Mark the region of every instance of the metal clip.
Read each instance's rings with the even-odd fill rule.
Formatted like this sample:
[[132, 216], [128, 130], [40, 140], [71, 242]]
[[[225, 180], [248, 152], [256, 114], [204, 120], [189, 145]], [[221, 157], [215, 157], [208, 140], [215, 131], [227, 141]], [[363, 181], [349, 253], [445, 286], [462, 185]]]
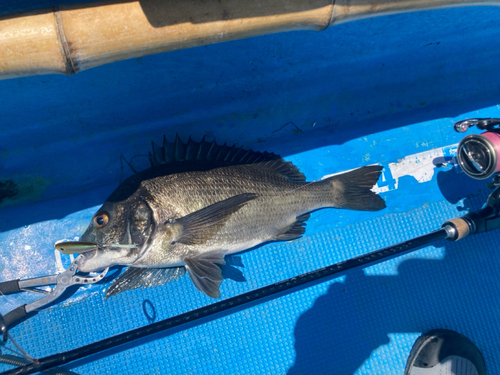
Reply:
[[500, 125], [500, 118], [477, 118], [475, 119], [467, 119], [459, 121], [454, 124], [454, 130], [461, 133], [465, 133], [470, 127], [476, 126], [482, 130], [489, 130], [493, 129], [496, 125]]

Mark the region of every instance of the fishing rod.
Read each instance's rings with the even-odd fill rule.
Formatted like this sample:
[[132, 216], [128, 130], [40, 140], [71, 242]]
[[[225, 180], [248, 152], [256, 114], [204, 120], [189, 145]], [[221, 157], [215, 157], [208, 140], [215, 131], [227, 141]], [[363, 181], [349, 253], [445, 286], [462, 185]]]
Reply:
[[184, 325], [186, 330], [188, 324], [199, 323], [204, 319], [224, 312], [228, 312], [242, 306], [249, 306], [252, 302], [261, 301], [272, 296], [283, 295], [284, 291], [290, 293], [298, 287], [320, 281], [353, 268], [370, 265], [380, 262], [433, 242], [444, 239], [455, 241], [462, 239], [470, 235], [489, 231], [500, 228], [500, 187], [497, 187], [489, 196], [484, 207], [478, 211], [446, 221], [441, 228], [424, 235], [313, 271], [259, 288], [203, 307], [104, 339], [75, 349], [41, 358], [35, 362], [1, 373], [3, 375], [33, 374], [72, 362], [167, 330]]
[[[489, 195], [482, 209], [447, 221], [438, 229], [427, 234], [313, 271], [275, 283], [169, 318], [71, 350], [41, 358], [32, 363], [1, 373], [0, 375], [33, 374], [72, 362], [176, 327], [185, 326], [181, 329], [186, 329], [193, 324], [200, 324], [205, 319], [223, 313], [229, 313], [239, 307], [248, 307], [253, 303], [280, 296], [286, 293], [291, 293], [301, 286], [309, 286], [345, 272], [353, 268], [376, 264], [433, 242], [445, 239], [452, 241], [460, 240], [470, 235], [494, 230], [500, 228], [500, 119], [470, 119], [457, 122], [454, 127], [457, 132], [465, 132], [473, 125], [486, 132], [467, 136], [457, 146], [457, 158], [462, 170], [469, 176], [481, 180], [493, 176], [493, 181], [487, 185], [494, 189]], [[61, 287], [82, 281], [69, 268], [67, 279]], [[8, 323], [0, 314], [0, 334], [8, 335]], [[98, 281], [95, 277], [89, 282]]]

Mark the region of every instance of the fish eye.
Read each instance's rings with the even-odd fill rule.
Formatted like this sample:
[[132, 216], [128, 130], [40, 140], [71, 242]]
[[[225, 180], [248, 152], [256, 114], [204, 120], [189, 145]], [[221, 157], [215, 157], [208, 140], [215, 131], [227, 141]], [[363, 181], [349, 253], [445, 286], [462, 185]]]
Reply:
[[101, 214], [94, 217], [94, 222], [96, 226], [100, 228], [105, 226], [108, 223], [109, 219], [108, 215], [104, 213]]

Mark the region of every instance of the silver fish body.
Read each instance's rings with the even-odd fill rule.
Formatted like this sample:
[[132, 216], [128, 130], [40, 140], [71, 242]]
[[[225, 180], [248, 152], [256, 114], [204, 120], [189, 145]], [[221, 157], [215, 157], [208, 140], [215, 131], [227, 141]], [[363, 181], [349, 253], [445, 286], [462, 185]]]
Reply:
[[[101, 244], [96, 251], [84, 253], [79, 266], [81, 271], [93, 271], [114, 265], [127, 265], [132, 267], [119, 277], [108, 291], [109, 295], [148, 284], [156, 285], [181, 277], [186, 268], [196, 288], [214, 298], [220, 297], [219, 286], [223, 278], [218, 264], [223, 264], [225, 255], [245, 250], [266, 242], [299, 238], [304, 232], [308, 213], [321, 208], [332, 207], [374, 211], [385, 207], [384, 200], [370, 190], [380, 176], [381, 166], [364, 167], [317, 182], [305, 182], [303, 176], [294, 165], [278, 157], [271, 157], [270, 160], [247, 164], [228, 165], [211, 169], [207, 167], [164, 175], [153, 173], [154, 177], [141, 179], [122, 199], [109, 199], [94, 216], [90, 225], [80, 240]], [[105, 244], [137, 245], [118, 247]]]

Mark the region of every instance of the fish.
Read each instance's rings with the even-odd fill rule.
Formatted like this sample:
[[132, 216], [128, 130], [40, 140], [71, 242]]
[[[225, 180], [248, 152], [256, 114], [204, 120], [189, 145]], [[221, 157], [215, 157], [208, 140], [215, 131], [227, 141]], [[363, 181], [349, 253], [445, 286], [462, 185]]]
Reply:
[[93, 248], [85, 247], [78, 266], [81, 272], [91, 272], [114, 266], [128, 266], [127, 270], [116, 278], [106, 292], [106, 298], [127, 290], [164, 284], [180, 278], [187, 272], [196, 289], [213, 298], [221, 298], [220, 287], [223, 280], [221, 266], [225, 264], [224, 256], [244, 251], [272, 241], [288, 241], [298, 239], [304, 234], [306, 223], [312, 211], [329, 207], [354, 210], [377, 211], [386, 207], [385, 200], [371, 190], [381, 175], [382, 166], [376, 165], [364, 166], [348, 172], [334, 175], [317, 181], [306, 182], [304, 174], [292, 163], [273, 153], [253, 151], [208, 141], [203, 138], [199, 143], [190, 138], [186, 144], [178, 136], [170, 143], [164, 136], [162, 148], [152, 142], [153, 150], [149, 154], [150, 167], [131, 176], [120, 184], [93, 216], [89, 225], [79, 240], [99, 246]]

